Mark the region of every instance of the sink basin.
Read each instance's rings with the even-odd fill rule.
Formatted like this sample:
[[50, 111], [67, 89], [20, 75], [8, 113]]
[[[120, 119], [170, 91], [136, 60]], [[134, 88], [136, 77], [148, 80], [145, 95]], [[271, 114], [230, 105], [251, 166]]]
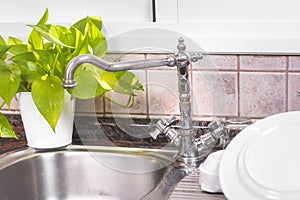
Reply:
[[36, 151], [30, 148], [5, 155], [0, 157], [0, 200], [14, 200], [18, 199], [27, 200], [40, 199], [55, 200], [70, 199], [74, 200], [81, 199], [87, 200], [92, 199], [120, 199], [124, 200], [131, 199], [137, 200], [142, 198], [152, 191], [161, 181], [169, 166], [174, 160], [175, 151], [171, 150], [166, 150], [131, 148], [107, 147], [81, 146], [72, 145], [63, 149], [51, 151]]

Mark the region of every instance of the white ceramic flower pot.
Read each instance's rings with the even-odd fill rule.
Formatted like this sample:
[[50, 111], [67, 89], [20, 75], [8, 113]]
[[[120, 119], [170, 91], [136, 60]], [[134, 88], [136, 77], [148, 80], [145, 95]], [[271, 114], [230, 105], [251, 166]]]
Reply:
[[45, 149], [62, 147], [70, 144], [72, 141], [73, 126], [75, 105], [75, 98], [71, 97], [69, 93], [65, 92], [64, 107], [55, 129], [55, 134], [50, 126], [40, 113], [35, 105], [30, 92], [22, 92], [18, 93], [18, 97], [19, 101], [21, 116], [23, 123], [25, 131], [28, 146], [39, 149]]

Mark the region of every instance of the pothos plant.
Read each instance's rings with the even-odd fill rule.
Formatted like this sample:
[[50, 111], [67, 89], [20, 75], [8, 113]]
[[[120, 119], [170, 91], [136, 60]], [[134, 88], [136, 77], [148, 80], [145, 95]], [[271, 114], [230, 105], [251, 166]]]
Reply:
[[[67, 27], [55, 24], [47, 24], [48, 16], [48, 8], [36, 25], [28, 25], [32, 30], [26, 43], [12, 36], [8, 37], [7, 42], [0, 35], [0, 96], [4, 102], [0, 106], [2, 108], [6, 104], [9, 109], [13, 97], [19, 92], [31, 92], [35, 104], [39, 111], [49, 124], [54, 131], [62, 111], [64, 103], [64, 90], [62, 83], [66, 66], [71, 59], [81, 54], [92, 54], [102, 58], [106, 54], [107, 46], [105, 37], [101, 31], [102, 27], [102, 22], [101, 18], [96, 16], [86, 17]], [[110, 91], [128, 95], [129, 99], [126, 105], [117, 104], [126, 107], [132, 107], [134, 100], [134, 91], [143, 89], [136, 76], [132, 73], [127, 71], [115, 72], [107, 72], [100, 69], [89, 64], [84, 64], [78, 68], [75, 74], [75, 78], [77, 82], [77, 87], [73, 90], [67, 91], [77, 98], [86, 99], [101, 96], [111, 101], [105, 94]], [[6, 116], [0, 113], [0, 137], [10, 137], [17, 138], [15, 133]]]

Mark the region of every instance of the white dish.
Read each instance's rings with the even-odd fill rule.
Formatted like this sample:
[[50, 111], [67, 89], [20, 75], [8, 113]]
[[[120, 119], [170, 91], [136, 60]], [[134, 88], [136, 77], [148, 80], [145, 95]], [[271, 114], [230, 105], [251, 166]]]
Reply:
[[209, 154], [207, 158], [199, 167], [200, 176], [199, 181], [201, 188], [204, 191], [212, 193], [220, 193], [222, 192], [219, 180], [219, 167], [220, 163], [224, 150], [220, 150], [213, 153]]
[[240, 132], [231, 142], [226, 149], [222, 158], [220, 165], [220, 183], [224, 194], [230, 200], [300, 200], [300, 111], [295, 112], [288, 112], [274, 115], [258, 121]]

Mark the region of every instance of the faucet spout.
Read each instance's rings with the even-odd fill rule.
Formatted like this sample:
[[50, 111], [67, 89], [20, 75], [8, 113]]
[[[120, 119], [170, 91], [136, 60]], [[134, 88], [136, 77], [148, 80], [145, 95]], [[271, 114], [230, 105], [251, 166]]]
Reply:
[[128, 70], [142, 69], [149, 68], [164, 66], [168, 66], [172, 67], [175, 66], [176, 62], [176, 58], [172, 55], [169, 56], [165, 58], [156, 59], [152, 59], [136, 61], [125, 62], [115, 63], [110, 63], [100, 58], [90, 54], [83, 54], [72, 59], [67, 66], [65, 73], [65, 75], [63, 81], [63, 87], [66, 89], [71, 89], [75, 87], [76, 86], [76, 82], [74, 78], [74, 74], [77, 68], [83, 64], [91, 64], [104, 70], [112, 72]]

